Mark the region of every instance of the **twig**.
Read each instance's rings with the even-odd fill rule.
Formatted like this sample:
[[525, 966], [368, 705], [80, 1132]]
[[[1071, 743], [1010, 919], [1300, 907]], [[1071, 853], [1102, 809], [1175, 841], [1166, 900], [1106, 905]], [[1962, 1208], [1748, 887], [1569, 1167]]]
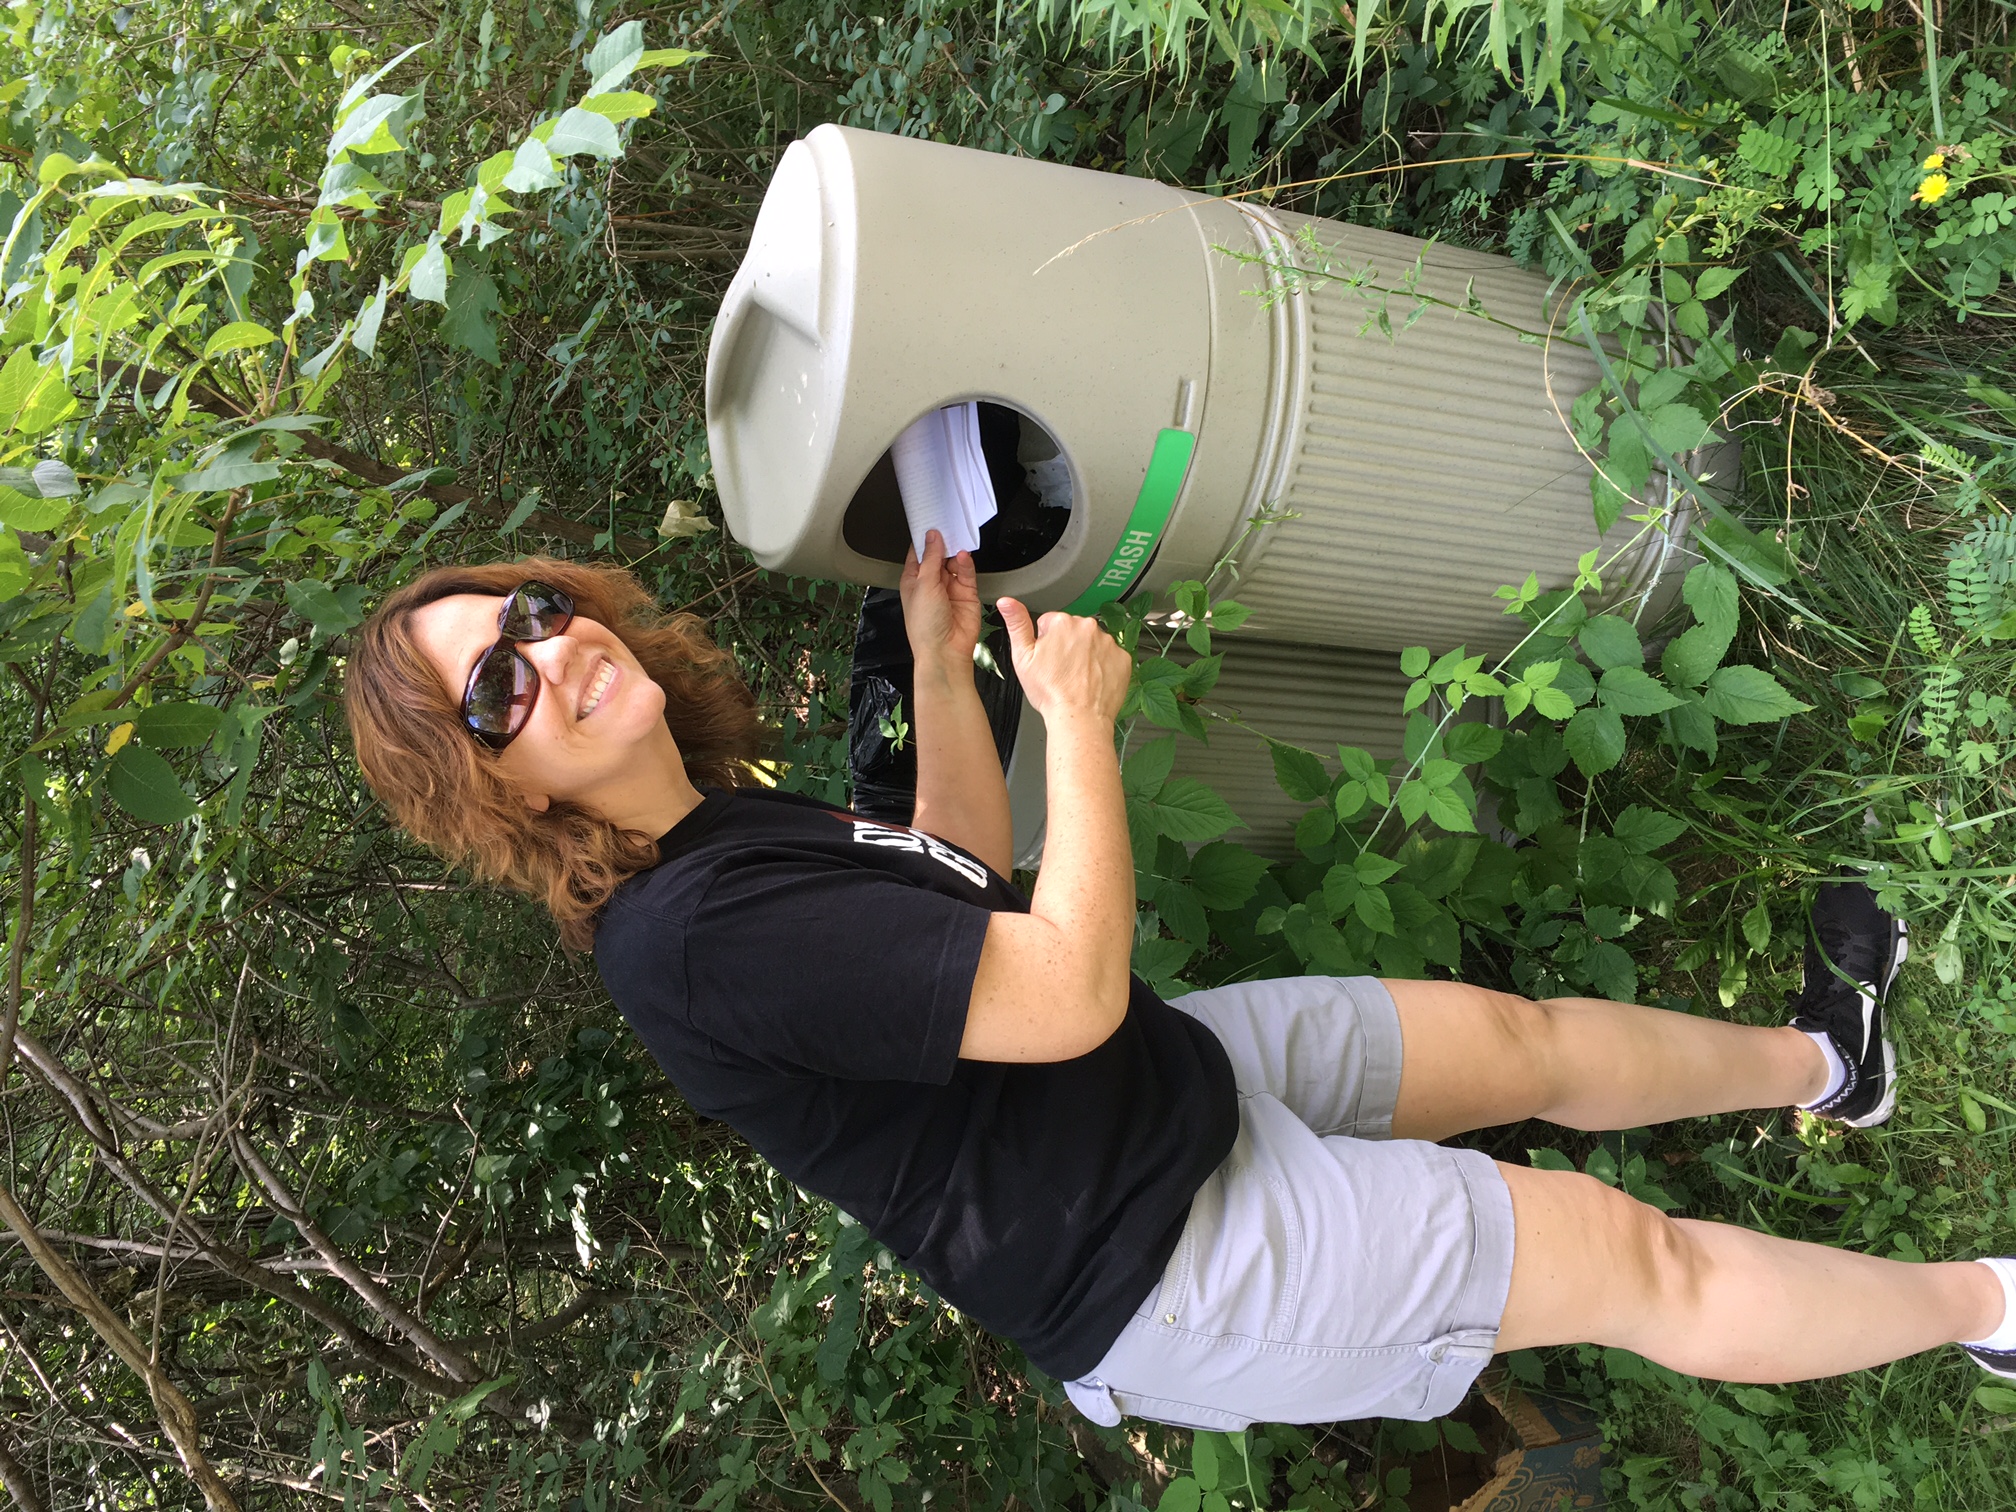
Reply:
[[[332, 1330], [346, 1345], [375, 1365], [416, 1386], [441, 1396], [459, 1395], [458, 1382], [435, 1373], [400, 1347], [371, 1336], [329, 1302], [217, 1241], [204, 1224], [192, 1217], [184, 1217], [181, 1228], [206, 1261], [252, 1287], [285, 1302]], [[177, 1211], [126, 1159], [93, 1102], [91, 1091], [36, 1039], [24, 1033], [17, 1037], [22, 1056], [59, 1095], [73, 1122], [93, 1144], [101, 1164], [165, 1222]]]
[[40, 1498], [26, 1468], [16, 1459], [4, 1434], [0, 1434], [0, 1483], [4, 1485], [20, 1512], [45, 1512], [45, 1504]]
[[278, 1210], [329, 1265], [330, 1271], [345, 1283], [381, 1319], [406, 1336], [454, 1381], [471, 1385], [482, 1378], [470, 1358], [444, 1340], [385, 1291], [330, 1240], [261, 1157], [241, 1129], [233, 1127], [227, 1136], [240, 1165]]
[[[17, 875], [20, 892], [13, 942], [9, 950], [4, 1009], [0, 1009], [0, 1087], [4, 1087], [14, 1053], [23, 981], [24, 958], [29, 950], [39, 863], [38, 848], [38, 820], [41, 795], [29, 792], [23, 816]], [[34, 701], [30, 747], [42, 738], [49, 692], [54, 672], [54, 651], [42, 688], [30, 688]]]
[[139, 1340], [97, 1293], [42, 1236], [6, 1186], [0, 1184], [0, 1219], [15, 1233], [43, 1271], [86, 1318], [92, 1328], [147, 1385], [160, 1425], [173, 1444], [187, 1472], [200, 1488], [210, 1512], [239, 1512], [237, 1501], [201, 1451], [196, 1414], [188, 1400], [160, 1369]]
[[104, 707], [113, 708], [121, 706], [134, 695], [168, 656], [191, 639], [204, 619], [217, 582], [231, 525], [248, 493], [246, 489], [232, 491], [226, 508], [214, 533], [209, 567], [191, 612], [126, 681]]

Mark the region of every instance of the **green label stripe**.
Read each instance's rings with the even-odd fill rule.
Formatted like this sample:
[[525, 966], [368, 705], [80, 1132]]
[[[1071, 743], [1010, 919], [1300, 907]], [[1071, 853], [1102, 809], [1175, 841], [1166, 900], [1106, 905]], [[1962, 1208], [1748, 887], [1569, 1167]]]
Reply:
[[1127, 592], [1151, 556], [1169, 518], [1186, 477], [1197, 438], [1189, 431], [1164, 427], [1157, 436], [1145, 476], [1127, 523], [1110, 555], [1091, 585], [1065, 609], [1070, 614], [1090, 615]]

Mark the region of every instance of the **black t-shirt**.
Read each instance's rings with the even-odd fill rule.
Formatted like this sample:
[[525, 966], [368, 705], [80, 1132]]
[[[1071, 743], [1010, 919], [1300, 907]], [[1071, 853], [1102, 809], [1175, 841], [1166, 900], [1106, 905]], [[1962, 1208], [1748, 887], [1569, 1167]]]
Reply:
[[991, 911], [1027, 911], [1026, 899], [974, 857], [933, 837], [787, 794], [713, 791], [660, 842], [660, 864], [627, 880], [607, 905], [595, 938], [598, 969], [623, 1014], [695, 1110], [733, 1125], [785, 1177], [848, 1211], [938, 1293], [987, 1328], [1016, 1341], [1040, 1368], [1067, 1380], [1091, 1371], [1154, 1285], [1174, 1248], [1196, 1189], [1232, 1148], [1238, 1125], [1230, 1062], [1212, 1033], [1134, 980], [1125, 1021], [1098, 1049], [1068, 1062], [1012, 1065], [959, 1059], [970, 993]]

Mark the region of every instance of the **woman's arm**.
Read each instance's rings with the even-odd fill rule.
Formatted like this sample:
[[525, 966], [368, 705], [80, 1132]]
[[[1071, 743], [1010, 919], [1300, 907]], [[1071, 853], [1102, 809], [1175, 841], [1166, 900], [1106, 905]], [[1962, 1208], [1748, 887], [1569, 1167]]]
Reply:
[[962, 847], [1005, 876], [1013, 866], [1013, 843], [1007, 791], [992, 729], [974, 683], [973, 655], [980, 629], [980, 603], [971, 555], [963, 552], [947, 561], [939, 533], [929, 532], [924, 562], [910, 558], [900, 582], [905, 621], [914, 661], [911, 719], [916, 747], [918, 775], [913, 827]]
[[1130, 682], [1132, 659], [1095, 620], [1052, 612], [1033, 625], [1026, 608], [1012, 599], [999, 601], [1025, 698], [1045, 722], [1047, 742], [1047, 831], [1044, 860], [1027, 914], [995, 913], [989, 920], [959, 1055], [973, 1060], [1043, 1062], [1072, 1059], [1099, 1046], [1116, 1030], [1127, 1012], [1135, 906], [1134, 874], [1114, 739], [1114, 722]]

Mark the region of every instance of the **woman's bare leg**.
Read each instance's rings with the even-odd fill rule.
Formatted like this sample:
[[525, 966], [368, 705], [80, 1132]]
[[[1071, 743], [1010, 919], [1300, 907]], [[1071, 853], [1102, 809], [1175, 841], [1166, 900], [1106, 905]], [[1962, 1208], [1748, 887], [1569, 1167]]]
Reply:
[[1500, 1166], [1514, 1199], [1515, 1247], [1512, 1282], [1499, 1336], [1500, 1351], [1581, 1341], [1624, 1348], [1682, 1373], [1738, 1382], [1772, 1383], [1808, 1379], [1873, 1366], [1943, 1344], [1986, 1337], [2002, 1324], [2005, 1305], [2000, 1279], [1988, 1268], [1971, 1262], [1912, 1264], [1781, 1239], [1726, 1224], [1671, 1218], [1585, 1175]]
[[1537, 1118], [1585, 1131], [1630, 1128], [1678, 1118], [1812, 1101], [1824, 1090], [1829, 1067], [1815, 1043], [1799, 1029], [1742, 1026], [1693, 1015], [1593, 999], [1567, 998], [1537, 1002], [1457, 982], [1386, 981], [1398, 1007], [1403, 1043], [1402, 1074], [1394, 1121], [1395, 1137], [1437, 1140], [1468, 1130]]

